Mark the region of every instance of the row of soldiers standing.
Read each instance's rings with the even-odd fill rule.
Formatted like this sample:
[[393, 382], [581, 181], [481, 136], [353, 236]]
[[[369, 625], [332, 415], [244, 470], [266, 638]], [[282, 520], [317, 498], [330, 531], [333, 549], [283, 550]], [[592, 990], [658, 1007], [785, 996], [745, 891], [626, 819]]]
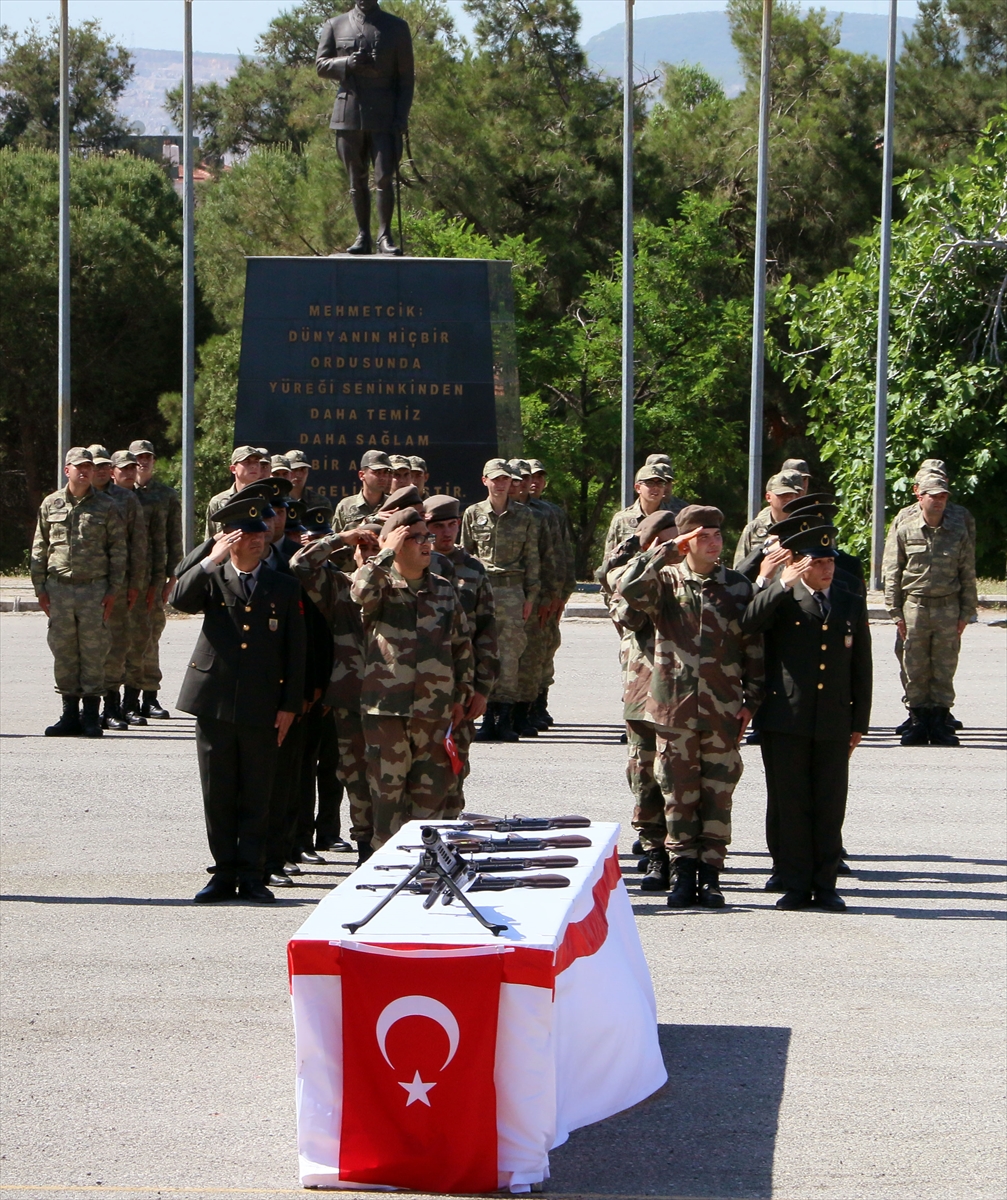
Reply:
[[45, 730], [46, 736], [101, 736], [104, 730], [146, 725], [148, 719], [169, 717], [157, 698], [161, 680], [158, 645], [166, 623], [165, 605], [174, 583], [173, 566], [182, 556], [181, 505], [177, 492], [154, 477], [155, 453], [151, 442], [141, 439], [110, 455], [104, 446], [74, 447], [65, 455], [66, 486], [46, 497], [40, 507], [30, 560], [31, 580], [40, 605], [49, 617], [48, 642], [54, 658], [55, 684], [64, 708], [59, 719]]

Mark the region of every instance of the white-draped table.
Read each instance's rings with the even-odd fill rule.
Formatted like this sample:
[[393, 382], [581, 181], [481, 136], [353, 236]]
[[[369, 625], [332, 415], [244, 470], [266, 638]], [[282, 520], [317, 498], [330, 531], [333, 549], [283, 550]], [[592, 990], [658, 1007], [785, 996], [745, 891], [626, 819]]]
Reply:
[[[549, 1177], [549, 1151], [565, 1142], [571, 1131], [627, 1109], [660, 1088], [667, 1078], [658, 1043], [653, 989], [617, 858], [618, 824], [598, 823], [577, 832], [590, 837], [591, 847], [571, 851], [579, 865], [560, 871], [572, 881], [567, 889], [467, 893], [480, 912], [509, 929], [495, 938], [456, 901], [424, 911], [420, 895], [400, 894], [354, 936], [344, 926], [362, 919], [384, 893], [357, 889], [358, 883], [392, 883], [402, 875], [376, 868], [392, 863], [416, 863], [419, 854], [399, 847], [420, 845], [420, 823], [411, 823], [321, 902], [288, 945], [296, 1044], [298, 1149], [302, 1185], [330, 1187], [399, 1187], [431, 1191], [525, 1190]], [[535, 858], [567, 851], [548, 850], [521, 857]]]

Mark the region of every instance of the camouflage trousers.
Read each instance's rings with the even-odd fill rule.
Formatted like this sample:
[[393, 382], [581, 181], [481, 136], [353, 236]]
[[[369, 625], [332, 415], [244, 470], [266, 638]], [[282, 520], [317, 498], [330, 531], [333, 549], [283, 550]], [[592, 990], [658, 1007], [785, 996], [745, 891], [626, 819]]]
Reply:
[[957, 628], [959, 612], [959, 597], [955, 595], [921, 603], [911, 595], [904, 598], [903, 613], [906, 624], [906, 636], [903, 651], [906, 696], [910, 708], [925, 707], [952, 707], [955, 699], [953, 680], [956, 672], [960, 648], [960, 639]]
[[150, 634], [143, 652], [141, 671], [141, 682], [138, 686], [144, 691], [158, 692], [162, 679], [162, 674], [159, 663], [159, 643], [166, 625], [165, 605], [162, 596], [162, 587], [156, 587], [154, 601], [150, 617]]
[[656, 776], [665, 798], [668, 829], [667, 848], [673, 857], [697, 858], [719, 869], [723, 866], [727, 847], [731, 838], [731, 812], [733, 791], [742, 774], [743, 766], [735, 734], [724, 730], [709, 731], [656, 727]]
[[350, 837], [356, 841], [371, 841], [374, 832], [373, 815], [373, 805], [368, 777], [367, 749], [362, 718], [359, 711], [341, 707], [333, 709], [338, 747], [337, 779], [344, 787], [349, 798], [350, 822]]
[[367, 758], [367, 775], [373, 807], [373, 827], [372, 846], [377, 849], [410, 820], [426, 820], [442, 818], [448, 803], [455, 776], [443, 744], [448, 722], [429, 718], [384, 716], [364, 713], [362, 718]]
[[67, 696], [98, 696], [104, 692], [105, 663], [109, 647], [109, 632], [104, 622], [102, 602], [109, 588], [105, 578], [86, 584], [60, 583], [51, 576], [47, 583], [50, 606], [47, 641], [54, 658], [55, 691]]
[[524, 627], [526, 640], [525, 648], [519, 660], [517, 692], [519, 703], [530, 703], [536, 699], [543, 685], [542, 680], [546, 670], [549, 648], [549, 639], [548, 628], [541, 625], [537, 611], [534, 611]]
[[465, 807], [464, 782], [470, 772], [470, 748], [475, 736], [475, 724], [471, 721], [464, 721], [452, 731], [457, 751], [463, 763], [462, 771], [456, 775], [452, 775], [451, 789], [442, 814], [442, 819], [456, 819]]
[[655, 775], [656, 733], [653, 723], [642, 720], [626, 720], [628, 751], [626, 778], [635, 801], [632, 822], [644, 850], [665, 845], [667, 830], [664, 797]]
[[[124, 587], [119, 592], [106, 625], [109, 635], [109, 647], [104, 666], [104, 692], [115, 691], [125, 682], [125, 667], [130, 635], [130, 614], [127, 591]], [[141, 596], [136, 603], [143, 602]]]
[[554, 661], [561, 643], [560, 616], [552, 615], [547, 622], [545, 632], [546, 646], [542, 676], [540, 682], [540, 690], [550, 688], [555, 680]]
[[143, 691], [144, 685], [144, 659], [151, 636], [153, 612], [148, 612], [146, 605], [146, 593], [142, 591], [129, 615], [128, 645], [125, 660], [124, 682], [127, 686]]
[[516, 586], [507, 586], [494, 584], [492, 589], [494, 598], [499, 664], [499, 672], [492, 697], [493, 702], [515, 703], [520, 701], [519, 667], [526, 643], [526, 624], [522, 616], [525, 599], [523, 588]]

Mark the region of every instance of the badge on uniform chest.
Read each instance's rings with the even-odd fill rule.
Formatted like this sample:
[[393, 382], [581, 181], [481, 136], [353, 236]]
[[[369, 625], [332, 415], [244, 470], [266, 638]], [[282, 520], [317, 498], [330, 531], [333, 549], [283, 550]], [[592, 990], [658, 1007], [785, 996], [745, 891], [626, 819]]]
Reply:
[[279, 622], [277, 618], [274, 617], [269, 619], [268, 624], [270, 631], [274, 632], [278, 631], [279, 626]]
[[848, 649], [852, 648], [853, 644], [853, 638], [852, 634], [847, 633], [844, 638], [844, 643], [846, 648]]

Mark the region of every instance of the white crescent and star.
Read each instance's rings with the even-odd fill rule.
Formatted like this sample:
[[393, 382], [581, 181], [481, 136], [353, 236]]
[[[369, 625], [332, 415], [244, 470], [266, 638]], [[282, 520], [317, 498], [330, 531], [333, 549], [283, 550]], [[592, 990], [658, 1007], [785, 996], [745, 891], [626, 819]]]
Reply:
[[[377, 1020], [375, 1032], [380, 1050], [389, 1066], [393, 1066], [386, 1049], [386, 1042], [389, 1031], [396, 1022], [409, 1016], [421, 1016], [432, 1020], [441, 1026], [448, 1038], [448, 1053], [441, 1070], [448, 1066], [457, 1052], [460, 1035], [457, 1019], [448, 1007], [434, 998], [420, 995], [401, 997], [389, 1003], [382, 1011]], [[398, 1082], [407, 1093], [406, 1108], [418, 1101], [430, 1107], [429, 1092], [436, 1084], [423, 1082], [417, 1069], [411, 1082]]]

